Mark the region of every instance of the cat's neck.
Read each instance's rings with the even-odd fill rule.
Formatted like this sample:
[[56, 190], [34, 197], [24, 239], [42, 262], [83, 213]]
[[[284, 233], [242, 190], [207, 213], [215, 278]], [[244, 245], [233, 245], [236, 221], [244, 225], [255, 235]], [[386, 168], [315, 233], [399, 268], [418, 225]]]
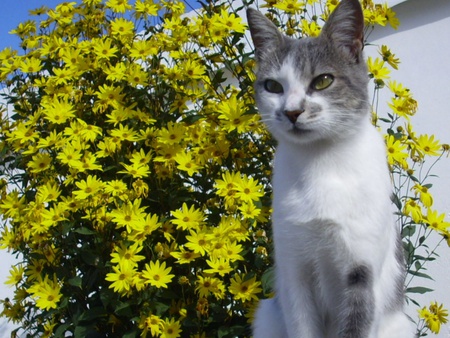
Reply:
[[364, 167], [372, 165], [371, 163], [385, 163], [385, 150], [383, 141], [377, 130], [373, 127], [368, 119], [361, 122], [357, 129], [353, 132], [338, 138], [317, 141], [305, 144], [299, 144], [283, 141], [279, 142], [276, 152], [276, 161], [279, 166], [294, 168], [301, 171], [310, 168], [315, 171], [314, 167], [321, 167], [322, 171], [326, 166], [331, 170], [337, 169], [337, 167], [343, 168], [356, 167]]

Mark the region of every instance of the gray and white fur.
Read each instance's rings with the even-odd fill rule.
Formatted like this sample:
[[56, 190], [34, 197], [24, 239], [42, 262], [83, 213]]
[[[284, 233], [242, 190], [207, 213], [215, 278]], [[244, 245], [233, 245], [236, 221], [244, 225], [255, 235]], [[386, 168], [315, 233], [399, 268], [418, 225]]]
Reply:
[[404, 301], [403, 288], [405, 274], [402, 247], [399, 230], [395, 225], [390, 197], [392, 191], [383, 139], [370, 122], [370, 106], [368, 100], [368, 75], [362, 52], [364, 23], [361, 6], [357, 0], [342, 0], [325, 24], [319, 37], [295, 39], [282, 35], [271, 21], [255, 9], [248, 9], [247, 14], [257, 62], [257, 79], [255, 83], [256, 103], [263, 119], [278, 142], [274, 163], [273, 190], [273, 232], [275, 255], [275, 298], [260, 301], [253, 326], [254, 338], [413, 338], [411, 323], [403, 312]]

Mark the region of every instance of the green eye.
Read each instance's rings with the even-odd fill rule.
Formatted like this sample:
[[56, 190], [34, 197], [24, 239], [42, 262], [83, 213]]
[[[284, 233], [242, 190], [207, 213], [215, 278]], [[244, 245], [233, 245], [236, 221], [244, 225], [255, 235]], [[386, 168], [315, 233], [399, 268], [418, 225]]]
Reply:
[[264, 87], [268, 92], [273, 93], [280, 94], [284, 92], [283, 87], [280, 83], [274, 80], [268, 79], [264, 81]]
[[317, 76], [312, 82], [311, 84], [311, 88], [315, 90], [322, 90], [327, 88], [333, 83], [334, 79], [334, 78], [332, 75], [328, 74], [324, 74]]

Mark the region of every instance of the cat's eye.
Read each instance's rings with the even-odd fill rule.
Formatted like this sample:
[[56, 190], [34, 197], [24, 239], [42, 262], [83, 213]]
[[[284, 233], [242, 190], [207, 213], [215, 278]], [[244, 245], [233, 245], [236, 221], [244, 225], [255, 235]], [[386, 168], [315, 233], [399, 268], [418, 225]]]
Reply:
[[266, 90], [271, 93], [280, 94], [284, 92], [283, 87], [280, 83], [276, 81], [271, 79], [267, 79], [266, 81], [265, 79], [264, 86], [265, 90]]
[[333, 83], [334, 79], [334, 78], [332, 75], [328, 74], [324, 74], [317, 76], [312, 82], [311, 84], [311, 88], [315, 90], [322, 90], [327, 88]]

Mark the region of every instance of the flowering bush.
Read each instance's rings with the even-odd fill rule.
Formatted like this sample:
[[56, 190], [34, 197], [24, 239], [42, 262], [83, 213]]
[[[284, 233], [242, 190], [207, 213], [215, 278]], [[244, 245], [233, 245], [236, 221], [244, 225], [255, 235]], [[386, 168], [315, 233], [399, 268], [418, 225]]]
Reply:
[[[30, 13], [38, 19], [22, 23], [13, 31], [22, 41], [23, 54], [8, 48], [0, 53], [0, 77], [7, 106], [2, 112], [0, 137], [1, 171], [1, 247], [18, 255], [22, 262], [12, 268], [8, 283], [16, 289], [14, 299], [4, 299], [2, 314], [31, 336], [84, 337], [98, 332], [105, 336], [140, 337], [249, 337], [249, 325], [258, 300], [271, 294], [270, 175], [274, 142], [258, 118], [252, 95], [254, 57], [246, 35], [246, 25], [237, 13], [247, 5], [258, 6], [251, 0], [236, 9], [231, 1], [208, 1], [188, 16], [185, 2], [137, 0], [132, 5], [126, 0], [84, 0], [79, 4], [67, 1], [53, 9], [39, 8]], [[427, 277], [423, 272], [424, 264], [435, 258], [431, 249], [426, 256], [420, 253], [432, 232], [450, 238], [444, 216], [435, 210], [426, 175], [420, 175], [426, 159], [441, 156], [448, 149], [431, 136], [415, 134], [408, 120], [417, 106], [408, 88], [389, 79], [390, 68], [397, 68], [398, 61], [389, 49], [382, 45], [378, 59], [368, 58], [370, 77], [374, 79], [376, 96], [385, 85], [392, 92], [391, 111], [385, 116], [378, 115], [374, 106], [373, 121], [387, 130], [388, 159], [394, 178], [396, 198], [406, 251], [409, 277]], [[288, 36], [315, 36], [338, 1], [266, 1], [260, 5], [267, 9], [267, 14]], [[447, 311], [436, 302], [427, 307], [419, 307], [418, 332], [438, 332], [440, 323], [446, 323]], [[390, 8], [363, 1], [368, 32], [373, 25], [399, 25]], [[423, 288], [409, 287], [409, 294], [428, 291]]]

